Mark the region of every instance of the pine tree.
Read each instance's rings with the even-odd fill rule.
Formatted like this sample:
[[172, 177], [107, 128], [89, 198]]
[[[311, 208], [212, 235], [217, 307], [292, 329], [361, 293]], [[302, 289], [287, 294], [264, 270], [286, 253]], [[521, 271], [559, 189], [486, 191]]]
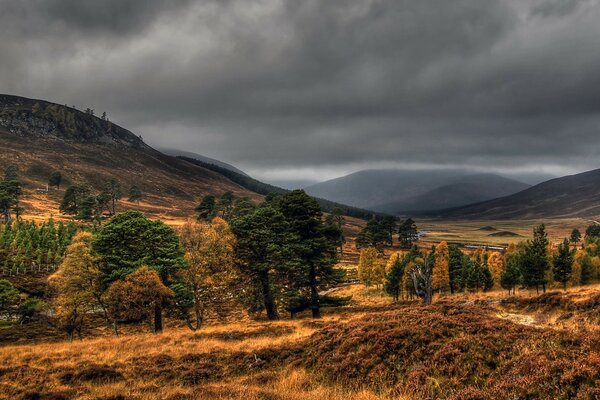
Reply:
[[557, 254], [554, 255], [553, 260], [553, 272], [554, 280], [561, 283], [564, 289], [566, 289], [567, 282], [570, 280], [571, 276], [574, 259], [574, 252], [570, 248], [569, 239], [564, 239], [563, 243], [559, 245]]
[[535, 287], [538, 291], [540, 285], [545, 293], [547, 281], [545, 275], [550, 265], [547, 252], [548, 243], [549, 244], [545, 230], [545, 225], [541, 223], [538, 227], [534, 228], [533, 239], [526, 243], [525, 250], [522, 259], [523, 282], [528, 287]]

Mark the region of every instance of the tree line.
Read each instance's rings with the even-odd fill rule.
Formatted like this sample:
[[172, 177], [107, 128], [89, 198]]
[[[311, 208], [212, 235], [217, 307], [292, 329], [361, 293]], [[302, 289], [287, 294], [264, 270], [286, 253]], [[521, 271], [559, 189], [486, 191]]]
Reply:
[[207, 313], [218, 314], [231, 307], [245, 307], [250, 313], [263, 314], [270, 320], [278, 319], [283, 311], [293, 316], [304, 310], [310, 310], [313, 317], [320, 317], [322, 306], [344, 304], [348, 299], [323, 296], [321, 292], [343, 279], [343, 271], [335, 267], [341, 242], [339, 221], [324, 216], [317, 202], [302, 191], [292, 191], [284, 194], [270, 195], [259, 205], [245, 198], [235, 199], [227, 193], [218, 198], [204, 198], [198, 211], [198, 218], [189, 221], [177, 231], [160, 221], [152, 221], [136, 210], [118, 213], [94, 232], [79, 231], [69, 246], [57, 271], [48, 278], [54, 293], [52, 303], [57, 319], [71, 338], [82, 331], [94, 315], [101, 315], [117, 335], [121, 324], [146, 322], [155, 333], [163, 329], [163, 314], [182, 320], [192, 329], [200, 329]]
[[503, 288], [514, 294], [516, 288], [534, 288], [538, 291], [546, 291], [547, 287], [563, 287], [581, 285], [600, 280], [600, 229], [596, 224], [587, 229], [585, 239], [582, 245], [578, 246], [581, 236], [580, 232], [576, 229], [555, 248], [550, 245], [544, 224], [534, 227], [532, 239], [516, 244], [511, 244], [505, 252], [491, 251], [479, 249], [471, 254], [464, 253], [458, 245], [452, 245], [442, 242], [425, 253], [414, 245], [409, 251], [395, 252], [386, 260], [379, 248], [373, 246], [362, 248], [358, 266], [358, 277], [367, 287], [373, 285], [382, 287], [396, 301], [403, 298], [408, 299], [418, 296], [430, 303], [434, 293], [447, 294], [468, 291], [485, 291]]

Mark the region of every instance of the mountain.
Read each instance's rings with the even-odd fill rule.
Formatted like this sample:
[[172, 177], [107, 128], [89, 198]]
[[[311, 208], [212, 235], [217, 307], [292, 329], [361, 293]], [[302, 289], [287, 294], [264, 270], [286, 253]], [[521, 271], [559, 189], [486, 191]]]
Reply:
[[242, 175], [248, 176], [246, 173], [232, 165], [222, 161], [212, 158], [195, 153], [176, 149], [162, 148], [158, 148], [158, 150], [165, 154], [170, 155], [175, 157], [180, 156], [185, 157], [191, 159], [196, 159], [208, 164], [212, 164], [224, 168]]
[[[181, 159], [214, 171], [219, 173], [245, 188], [259, 194], [266, 195], [271, 193], [280, 194], [290, 191], [285, 189], [262, 182], [246, 175], [242, 175], [234, 171], [212, 164], [206, 163], [200, 160], [180, 156]], [[322, 210], [326, 212], [330, 212], [337, 208], [344, 215], [364, 219], [369, 219], [374, 213], [371, 211], [346, 205], [315, 197], [315, 199], [320, 205]]]
[[[145, 144], [139, 136], [111, 122], [74, 108], [45, 101], [0, 94], [0, 170], [11, 164], [17, 165], [24, 190], [22, 201], [27, 216], [32, 217], [58, 213], [58, 204], [65, 186], [73, 183], [84, 184], [95, 190], [100, 190], [107, 180], [114, 177], [120, 181], [126, 199], [129, 188], [133, 185], [139, 186], [144, 194], [144, 200], [138, 205], [121, 201], [121, 207], [139, 209], [153, 216], [168, 219], [178, 219], [191, 215], [200, 198], [208, 193], [218, 195], [229, 190], [239, 197], [246, 196], [258, 200], [262, 197], [212, 170], [160, 152]], [[40, 194], [40, 188], [45, 188], [48, 177], [52, 171], [60, 171], [65, 181], [61, 190], [50, 189], [49, 194]]]
[[512, 195], [472, 205], [441, 211], [432, 215], [449, 218], [466, 219], [519, 219], [569, 217], [578, 217], [594, 219], [600, 217], [600, 169], [554, 179], [553, 179]]
[[462, 170], [364, 170], [346, 176], [310, 186], [305, 189], [311, 195], [354, 206], [394, 214], [419, 210], [437, 210], [479, 202], [515, 193], [527, 188], [530, 186], [515, 180], [492, 174], [475, 174], [471, 172]]
[[[140, 210], [153, 217], [169, 221], [175, 224], [194, 214], [194, 209], [204, 195], [210, 194], [217, 195], [230, 191], [237, 197], [248, 197], [258, 202], [268, 193], [283, 193], [287, 190], [257, 181], [231, 165], [191, 153], [192, 158], [181, 156], [175, 157], [156, 150], [144, 143], [141, 137], [105, 119], [93, 115], [91, 111], [82, 112], [74, 108], [45, 101], [0, 94], [0, 173], [9, 165], [16, 165], [19, 170], [19, 179], [23, 185], [23, 195], [21, 199], [26, 218], [46, 218], [51, 215], [58, 215], [58, 207], [66, 187], [72, 184], [85, 185], [95, 191], [100, 191], [109, 179], [117, 178], [121, 185], [124, 196], [120, 203], [121, 210], [132, 208]], [[368, 219], [372, 212], [318, 199], [325, 211], [340, 208], [345, 215]], [[60, 171], [63, 177], [63, 186], [59, 189], [50, 188], [46, 193], [46, 184], [52, 171]], [[126, 201], [129, 189], [135, 185], [143, 191], [143, 199], [139, 204]]]
[[305, 179], [286, 179], [288, 180], [281, 179], [276, 180], [268, 180], [267, 182], [275, 186], [290, 190], [298, 189], [302, 189], [309, 186], [314, 185], [319, 182], [315, 180]]

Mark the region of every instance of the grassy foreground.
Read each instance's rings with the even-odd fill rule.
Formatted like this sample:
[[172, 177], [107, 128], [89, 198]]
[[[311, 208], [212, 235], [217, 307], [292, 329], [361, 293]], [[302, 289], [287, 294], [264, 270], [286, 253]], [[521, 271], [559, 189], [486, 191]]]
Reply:
[[507, 398], [530, 399], [591, 399], [600, 397], [600, 311], [600, 295], [595, 287], [542, 296], [523, 296], [501, 301], [501, 294], [439, 298], [433, 306], [423, 307], [417, 301], [393, 304], [375, 290], [365, 291], [362, 286], [356, 285], [338, 290], [340, 295], [353, 294], [354, 300], [350, 306], [329, 310], [323, 319], [315, 321], [307, 318], [274, 322], [247, 322], [208, 326], [197, 332], [176, 328], [159, 335], [139, 333], [117, 337], [97, 337], [81, 341], [7, 346], [0, 348], [0, 397], [8, 399], [252, 399], [496, 399]]

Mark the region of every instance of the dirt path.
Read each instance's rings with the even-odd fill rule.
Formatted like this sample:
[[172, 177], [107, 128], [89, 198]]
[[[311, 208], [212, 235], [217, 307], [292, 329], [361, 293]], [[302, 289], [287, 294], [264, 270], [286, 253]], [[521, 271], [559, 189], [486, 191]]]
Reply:
[[539, 327], [543, 327], [544, 325], [537, 322], [536, 318], [530, 315], [504, 312], [501, 312], [495, 315], [499, 318], [505, 319], [517, 324], [528, 326]]

